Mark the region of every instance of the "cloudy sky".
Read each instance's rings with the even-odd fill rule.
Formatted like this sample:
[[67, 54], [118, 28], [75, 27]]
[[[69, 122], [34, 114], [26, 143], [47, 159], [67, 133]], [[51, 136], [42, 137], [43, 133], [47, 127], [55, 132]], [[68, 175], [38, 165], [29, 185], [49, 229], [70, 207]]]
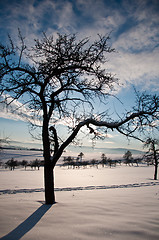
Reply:
[[[110, 43], [112, 47], [117, 51], [111, 55], [108, 64], [108, 69], [120, 79], [121, 86], [118, 90], [117, 95], [125, 105], [122, 108], [119, 103], [115, 102], [115, 111], [119, 112], [123, 109], [128, 109], [134, 102], [134, 98], [133, 87], [141, 91], [146, 91], [149, 93], [158, 93], [159, 89], [159, 23], [159, 0], [71, 0], [0, 0], [0, 41], [6, 44], [8, 32], [12, 36], [13, 40], [17, 35], [17, 29], [20, 28], [22, 33], [26, 38], [27, 43], [31, 46], [34, 42], [34, 38], [42, 38], [42, 32], [46, 32], [48, 35], [59, 32], [64, 34], [77, 33], [79, 40], [88, 36], [92, 40], [97, 38], [97, 34], [110, 34], [111, 38]], [[0, 137], [8, 136], [13, 140], [21, 142], [31, 142], [32, 138], [28, 133], [28, 127], [26, 122], [16, 114], [11, 114], [9, 110], [7, 112], [1, 105], [0, 110]], [[112, 147], [141, 148], [140, 143], [132, 141], [130, 146], [125, 138], [121, 137], [117, 133], [113, 133], [102, 143], [97, 143], [96, 147]]]

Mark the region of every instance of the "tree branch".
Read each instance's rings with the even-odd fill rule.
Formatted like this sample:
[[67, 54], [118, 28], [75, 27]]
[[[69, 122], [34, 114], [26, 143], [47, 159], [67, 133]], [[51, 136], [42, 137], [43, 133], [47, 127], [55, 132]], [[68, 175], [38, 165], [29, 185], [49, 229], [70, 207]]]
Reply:
[[[74, 129], [72, 133], [62, 145], [61, 145], [56, 153], [53, 158], [53, 166], [55, 166], [56, 162], [62, 154], [64, 150], [73, 140], [77, 135], [81, 128], [86, 125], [90, 130], [89, 125], [90, 124], [91, 124], [95, 126], [101, 127], [105, 127], [112, 130], [115, 129], [121, 133], [122, 134], [126, 136], [128, 136], [132, 137], [130, 133], [132, 132], [130, 132], [127, 134], [123, 132], [123, 131], [119, 129], [119, 127], [126, 123], [127, 123], [131, 120], [136, 119], [134, 118], [139, 118], [140, 116], [149, 115], [151, 116], [154, 111], [139, 111], [141, 112], [131, 114], [123, 120], [119, 122], [114, 122], [100, 121], [90, 118], [83, 121], [78, 124]], [[141, 139], [135, 136], [132, 136], [136, 139], [142, 141]]]
[[51, 141], [54, 145], [54, 154], [56, 154], [56, 152], [57, 152], [59, 148], [59, 144], [58, 139], [57, 132], [54, 126], [52, 126], [48, 129], [52, 132], [52, 137]]

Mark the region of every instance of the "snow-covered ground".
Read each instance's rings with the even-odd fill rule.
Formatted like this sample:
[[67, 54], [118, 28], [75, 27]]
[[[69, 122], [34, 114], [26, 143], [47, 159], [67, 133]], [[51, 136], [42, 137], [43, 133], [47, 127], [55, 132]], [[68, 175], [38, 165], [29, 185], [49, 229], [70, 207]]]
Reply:
[[50, 240], [95, 240], [99, 239], [124, 240], [159, 240], [159, 181], [153, 181], [154, 166], [139, 165], [141, 167], [118, 166], [114, 168], [105, 167], [80, 169], [71, 169], [56, 167], [55, 172], [56, 203], [52, 206], [43, 204], [44, 199], [43, 180], [43, 167], [38, 171], [19, 169], [12, 171], [1, 169], [0, 174], [0, 236], [3, 239], [9, 239], [16, 240], [20, 239], [29, 240], [41, 239]]

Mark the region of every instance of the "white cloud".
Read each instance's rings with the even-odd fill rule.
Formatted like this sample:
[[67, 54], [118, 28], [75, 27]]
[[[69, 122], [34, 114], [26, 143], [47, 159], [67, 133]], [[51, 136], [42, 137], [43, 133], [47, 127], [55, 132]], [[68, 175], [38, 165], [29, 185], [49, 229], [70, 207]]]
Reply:
[[144, 23], [139, 23], [131, 28], [127, 31], [121, 34], [115, 43], [114, 46], [116, 49], [121, 50], [126, 52], [147, 51], [151, 51], [154, 47], [154, 46], [158, 44], [158, 28], [154, 26], [154, 28], [151, 23], [152, 22]]
[[34, 116], [34, 112], [28, 109], [26, 105], [23, 104], [17, 100], [14, 100], [13, 102], [13, 98], [7, 94], [3, 94], [2, 96], [1, 94], [1, 99], [2, 103], [0, 105], [0, 117], [7, 119], [11, 119], [16, 121], [20, 120], [26, 122], [30, 121], [33, 125], [34, 124], [41, 126], [41, 118], [42, 114], [38, 113], [36, 117]]
[[[112, 37], [114, 42], [113, 45], [119, 53], [114, 56], [107, 56], [110, 58], [109, 69], [119, 77], [120, 81], [125, 84], [128, 82], [135, 84], [144, 83], [145, 89], [158, 90], [158, 80], [159, 70], [158, 66], [159, 58], [159, 48], [154, 48], [158, 43], [158, 32], [159, 16], [155, 10], [156, 1], [148, 7], [147, 6], [148, 1], [133, 1], [133, 4], [128, 1], [122, 1], [121, 8], [117, 9], [112, 7], [112, 5], [107, 3], [103, 0], [96, 1], [88, 0], [90, 1], [78, 0], [73, 5], [72, 1], [50, 1], [52, 0], [38, 1], [32, 0], [28, 2], [26, 1], [21, 1], [13, 6], [12, 4], [6, 4], [6, 12], [9, 14], [5, 16], [4, 24], [9, 32], [13, 33], [13, 37], [17, 35], [17, 27], [20, 27], [30, 46], [33, 42], [33, 39], [41, 37], [42, 31], [46, 31], [48, 34], [52, 34], [56, 31], [60, 31], [63, 33], [68, 33], [77, 32], [80, 39], [88, 36], [93, 40], [97, 38], [97, 33], [106, 34], [113, 30]], [[114, 37], [129, 21], [132, 21], [133, 25], [128, 27], [125, 31], [118, 36]], [[76, 12], [74, 6], [75, 6], [79, 13]]]
[[[27, 105], [22, 104], [20, 101], [16, 100], [13, 99], [10, 95], [6, 94], [2, 94], [0, 98], [0, 116], [1, 118], [10, 119], [17, 121], [20, 120], [25, 122], [29, 122], [38, 126], [42, 126], [43, 115], [42, 111], [38, 112], [31, 110], [27, 107]], [[59, 114], [56, 112], [54, 112], [54, 114], [51, 120], [50, 121], [50, 125], [53, 124], [66, 126], [75, 127], [78, 123], [74, 117], [73, 118], [73, 114], [70, 118], [68, 117], [60, 118]], [[87, 129], [86, 126], [85, 129]]]
[[121, 83], [125, 84], [130, 83], [136, 85], [143, 86], [143, 90], [148, 90], [159, 91], [159, 83], [158, 79], [159, 73], [159, 69], [158, 65], [159, 59], [159, 48], [157, 48], [152, 51], [153, 52], [132, 53], [121, 52], [115, 56], [111, 62], [109, 64], [111, 71], [115, 72], [119, 78]]

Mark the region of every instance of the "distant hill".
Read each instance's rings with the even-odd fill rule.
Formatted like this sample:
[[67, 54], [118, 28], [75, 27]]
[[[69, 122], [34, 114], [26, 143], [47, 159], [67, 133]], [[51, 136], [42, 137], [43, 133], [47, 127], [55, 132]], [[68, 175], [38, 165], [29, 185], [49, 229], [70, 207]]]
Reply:
[[80, 147], [76, 146], [75, 147], [73, 146], [69, 146], [69, 150], [70, 148], [73, 152], [75, 148], [75, 151], [78, 151], [78, 148], [81, 153], [81, 151], [84, 152], [93, 152], [91, 151], [97, 152], [101, 152], [107, 154], [105, 153], [112, 154], [124, 154], [127, 150], [128, 152], [128, 150], [132, 152], [132, 154], [138, 155], [139, 154], [144, 154], [144, 151], [139, 150], [135, 149], [127, 148], [111, 148], [99, 147], [101, 148], [97, 147], [94, 147], [94, 148], [90, 146], [84, 146]]
[[24, 141], [24, 143], [17, 141], [8, 141], [8, 144], [3, 144], [2, 149], [6, 149], [19, 150], [28, 150], [41, 151], [42, 149], [42, 145], [37, 143], [25, 143]]

